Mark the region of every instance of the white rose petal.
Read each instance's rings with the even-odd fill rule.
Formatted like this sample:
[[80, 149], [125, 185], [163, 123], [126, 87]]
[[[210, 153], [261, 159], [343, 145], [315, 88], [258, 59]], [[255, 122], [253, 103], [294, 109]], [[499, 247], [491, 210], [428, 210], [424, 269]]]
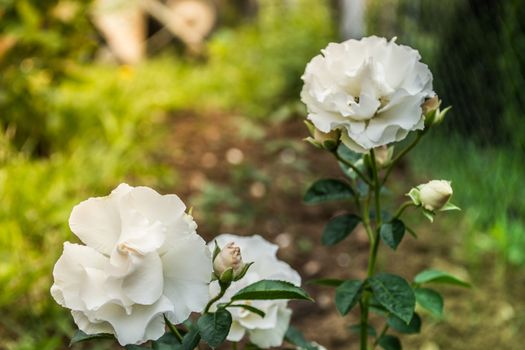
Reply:
[[54, 279], [51, 294], [60, 305], [71, 309], [74, 320], [80, 330], [88, 334], [104, 332], [114, 334], [121, 345], [142, 343], [148, 340], [159, 338], [164, 332], [164, 313], [174, 323], [181, 323], [193, 312], [201, 311], [208, 300], [208, 286], [212, 272], [211, 255], [204, 241], [196, 232], [196, 224], [185, 211], [186, 207], [176, 195], [161, 195], [148, 187], [132, 187], [122, 183], [108, 197], [90, 198], [73, 208], [69, 222], [72, 230], [86, 245], [65, 243], [63, 255], [58, 260], [53, 271]]
[[[241, 249], [243, 262], [254, 262], [244, 277], [237, 282], [233, 282], [220, 302], [227, 301], [237, 292], [244, 287], [255, 282], [265, 279], [281, 280], [290, 282], [297, 286], [301, 285], [301, 279], [298, 273], [287, 264], [277, 259], [276, 255], [278, 246], [269, 242], [257, 235], [245, 237], [228, 234], [222, 234], [215, 239], [220, 248], [231, 242]], [[251, 342], [261, 348], [267, 348], [281, 345], [290, 320], [291, 311], [287, 306], [287, 300], [254, 300], [243, 302], [266, 312], [264, 318], [244, 309], [238, 308], [231, 309], [233, 323], [227, 338], [231, 341], [239, 341], [247, 333]], [[217, 281], [210, 283], [210, 295], [215, 296], [220, 290]], [[215, 243], [210, 243], [209, 247], [210, 251], [214, 249]]]
[[308, 118], [319, 131], [326, 133], [338, 129], [342, 130], [341, 140], [345, 145], [355, 151], [363, 153], [373, 148], [404, 139], [410, 131], [424, 128], [424, 119], [421, 106], [427, 97], [435, 96], [432, 90], [432, 74], [426, 65], [420, 62], [420, 55], [417, 51], [407, 46], [395, 44], [395, 39], [388, 41], [383, 38], [373, 36], [359, 40], [351, 39], [342, 43], [331, 43], [317, 56], [309, 62], [302, 77], [304, 84], [301, 94], [301, 98], [308, 108]]

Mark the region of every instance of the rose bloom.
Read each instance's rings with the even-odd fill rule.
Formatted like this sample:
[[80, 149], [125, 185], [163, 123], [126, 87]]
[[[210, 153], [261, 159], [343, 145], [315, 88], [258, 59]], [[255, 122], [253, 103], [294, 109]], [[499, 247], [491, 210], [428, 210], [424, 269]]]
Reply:
[[421, 106], [427, 98], [435, 95], [432, 89], [432, 75], [427, 66], [419, 61], [421, 57], [417, 51], [407, 46], [395, 44], [395, 39], [388, 41], [383, 38], [373, 36], [357, 40], [351, 39], [342, 43], [331, 43], [309, 62], [302, 77], [304, 84], [301, 94], [301, 99], [307, 106], [308, 118], [319, 131], [326, 133], [338, 129], [342, 130], [341, 141], [353, 151], [364, 153], [373, 148], [404, 139], [410, 131], [424, 128], [424, 119]]
[[148, 187], [132, 187], [122, 183], [106, 197], [90, 198], [74, 207], [69, 220], [70, 228], [85, 245], [65, 242], [63, 253], [53, 269], [54, 282], [50, 293], [59, 304], [71, 310], [73, 318], [79, 329], [88, 334], [103, 333], [113, 333], [121, 345], [142, 343], [148, 340], [159, 338], [165, 331], [163, 314], [173, 323], [181, 323], [194, 311], [201, 311], [208, 300], [208, 285], [212, 271], [211, 256], [204, 241], [196, 232], [196, 224], [191, 216], [185, 213], [186, 205], [175, 195], [161, 195]]
[[[243, 278], [236, 282], [232, 282], [225, 295], [219, 302], [228, 302], [233, 295], [243, 288], [258, 281], [265, 279], [281, 280], [290, 282], [297, 286], [301, 285], [301, 279], [298, 273], [287, 264], [277, 259], [276, 254], [278, 246], [267, 241], [259, 235], [245, 237], [228, 234], [223, 234], [215, 238], [220, 248], [233, 241], [236, 246], [240, 248], [243, 261], [254, 263]], [[232, 313], [233, 322], [227, 340], [236, 342], [241, 340], [247, 333], [251, 342], [261, 348], [277, 347], [281, 345], [285, 334], [288, 328], [292, 311], [287, 306], [287, 300], [251, 300], [247, 301], [236, 301], [235, 304], [247, 304], [262, 310], [266, 314], [263, 319], [258, 315], [242, 308], [232, 308], [228, 310]], [[216, 296], [220, 290], [217, 280], [210, 285], [210, 296]], [[214, 249], [214, 243], [209, 244], [210, 250]]]

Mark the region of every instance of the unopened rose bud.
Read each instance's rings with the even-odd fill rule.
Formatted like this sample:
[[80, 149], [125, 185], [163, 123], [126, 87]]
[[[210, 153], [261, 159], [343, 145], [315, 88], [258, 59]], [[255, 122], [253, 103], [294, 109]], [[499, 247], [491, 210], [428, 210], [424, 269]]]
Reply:
[[422, 106], [423, 114], [427, 115], [428, 114], [437, 110], [440, 106], [441, 102], [436, 94], [434, 96], [425, 100]]
[[419, 199], [423, 207], [428, 210], [433, 211], [440, 210], [446, 205], [453, 193], [453, 191], [449, 181], [441, 180], [433, 180], [425, 184], [418, 186], [419, 192]]
[[234, 242], [231, 242], [222, 248], [215, 258], [213, 264], [215, 274], [219, 277], [227, 270], [231, 268], [233, 271], [233, 276], [238, 275], [243, 269], [244, 265], [242, 260], [240, 248], [235, 245]]
[[336, 149], [339, 143], [340, 136], [340, 132], [339, 130], [335, 130], [331, 131], [328, 133], [324, 133], [316, 129], [315, 128], [313, 135], [313, 139], [323, 148], [328, 150], [332, 150]]
[[374, 153], [377, 166], [380, 168], [386, 165], [391, 160], [393, 153], [393, 147], [387, 147], [385, 144], [384, 146], [378, 147], [374, 149]]

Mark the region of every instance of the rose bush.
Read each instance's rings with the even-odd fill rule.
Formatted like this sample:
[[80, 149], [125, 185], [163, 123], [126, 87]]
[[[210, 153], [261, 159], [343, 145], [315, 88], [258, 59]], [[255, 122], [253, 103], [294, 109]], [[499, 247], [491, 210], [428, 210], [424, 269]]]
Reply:
[[[215, 240], [220, 248], [234, 241], [235, 246], [239, 247], [244, 261], [253, 262], [253, 264], [241, 280], [233, 282], [219, 302], [227, 302], [236, 293], [243, 288], [255, 282], [265, 279], [286, 281], [300, 287], [301, 281], [300, 275], [286, 263], [276, 258], [278, 246], [267, 241], [259, 235], [245, 237], [229, 234], [221, 234]], [[255, 307], [265, 312], [265, 317], [261, 317], [247, 310], [240, 308], [232, 309], [231, 312], [233, 321], [227, 339], [234, 342], [239, 341], [248, 333], [250, 341], [261, 348], [266, 348], [280, 346], [288, 328], [292, 311], [287, 306], [287, 300], [248, 300], [241, 303]], [[220, 291], [219, 283], [215, 281], [210, 284], [210, 295], [215, 295]], [[214, 250], [214, 244], [210, 244], [210, 249]]]
[[427, 66], [419, 61], [421, 57], [417, 50], [395, 43], [395, 39], [388, 41], [384, 38], [372, 36], [358, 40], [351, 39], [342, 43], [331, 43], [309, 62], [302, 77], [304, 84], [301, 94], [301, 99], [307, 105], [308, 118], [319, 131], [326, 133], [338, 129], [342, 131], [341, 140], [346, 146], [355, 151], [364, 153], [373, 148], [404, 139], [410, 130], [424, 129], [424, 119], [421, 107], [426, 98], [434, 96], [432, 85], [432, 75]]
[[181, 323], [194, 311], [202, 311], [208, 300], [208, 285], [212, 271], [211, 257], [204, 241], [196, 232], [196, 224], [191, 216], [185, 213], [185, 206], [177, 195], [161, 195], [148, 187], [132, 187], [122, 183], [106, 197], [90, 198], [74, 207], [69, 220], [70, 229], [85, 245], [65, 242], [63, 253], [53, 269], [54, 283], [50, 293], [59, 304], [71, 310], [75, 322], [79, 328], [87, 334], [104, 333], [114, 334], [121, 345], [141, 343], [151, 339], [157, 339], [165, 333], [163, 314], [173, 323]]

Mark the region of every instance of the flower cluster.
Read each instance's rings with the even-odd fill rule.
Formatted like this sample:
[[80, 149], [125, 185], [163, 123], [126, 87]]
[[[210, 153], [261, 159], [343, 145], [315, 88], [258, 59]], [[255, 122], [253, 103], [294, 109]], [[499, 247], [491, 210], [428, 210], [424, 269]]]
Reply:
[[[263, 279], [274, 279], [300, 285], [301, 278], [290, 266], [276, 258], [277, 246], [265, 241], [261, 236], [246, 237], [222, 235], [208, 245], [196, 232], [197, 226], [192, 217], [185, 212], [186, 208], [177, 195], [161, 195], [148, 187], [132, 187], [122, 183], [106, 197], [91, 198], [75, 206], [69, 220], [70, 228], [84, 244], [64, 243], [64, 250], [53, 271], [54, 279], [51, 294], [60, 305], [70, 309], [74, 320], [80, 330], [87, 334], [113, 333], [121, 345], [136, 344], [157, 339], [165, 333], [165, 319], [174, 324], [182, 323], [194, 312], [202, 312], [216, 293], [223, 287], [228, 293], [219, 302], [226, 301], [243, 287]], [[244, 309], [232, 309], [233, 322], [227, 339], [238, 342], [247, 331], [252, 342], [263, 348], [281, 345], [289, 324], [291, 312], [285, 300], [247, 300], [239, 303], [256, 307], [264, 313], [264, 317]], [[215, 279], [226, 278], [226, 285], [218, 286], [218, 281], [211, 283], [212, 275]], [[215, 245], [213, 264], [209, 246]], [[250, 263], [243, 263], [241, 250]]]

